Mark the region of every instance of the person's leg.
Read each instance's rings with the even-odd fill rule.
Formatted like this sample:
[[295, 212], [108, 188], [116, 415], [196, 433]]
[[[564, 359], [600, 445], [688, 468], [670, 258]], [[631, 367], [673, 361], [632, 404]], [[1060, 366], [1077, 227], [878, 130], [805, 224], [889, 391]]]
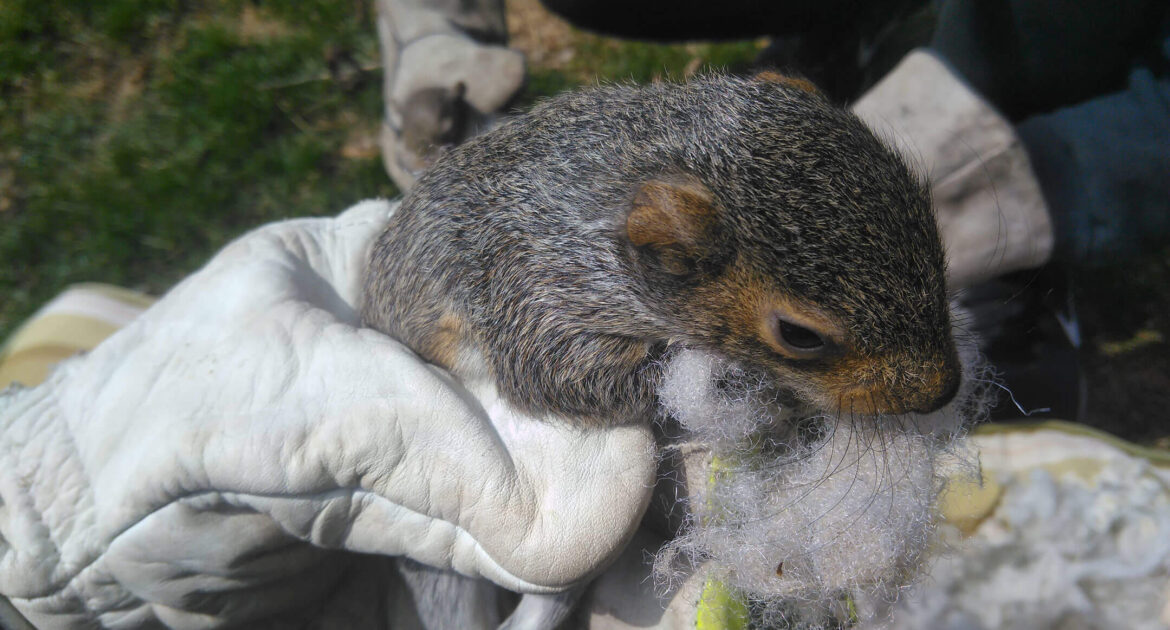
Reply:
[[[541, 0], [548, 9], [580, 28], [615, 37], [661, 41], [718, 40], [770, 37], [774, 41], [757, 59], [757, 65], [795, 73], [810, 79], [833, 100], [843, 102], [855, 99], [872, 81], [866, 67], [880, 55], [874, 54], [899, 26], [927, 4], [927, 0], [730, 0], [719, 2], [701, 2], [697, 0]], [[930, 39], [928, 32], [901, 50], [896, 58]], [[882, 69], [893, 67], [893, 60]]]
[[1135, 63], [1161, 56], [1159, 33], [1170, 14], [1164, 0], [1084, 0], [1073, 3], [1055, 0], [946, 0], [940, 3], [937, 28], [931, 46], [973, 87], [1013, 121], [1125, 88], [1127, 76]]
[[1057, 257], [1074, 263], [1096, 265], [1113, 263], [1170, 240], [1170, 77], [1155, 78], [1148, 70], [1142, 69], [1132, 73], [1128, 89], [1024, 121], [1018, 127], [1049, 206], [1056, 233]]

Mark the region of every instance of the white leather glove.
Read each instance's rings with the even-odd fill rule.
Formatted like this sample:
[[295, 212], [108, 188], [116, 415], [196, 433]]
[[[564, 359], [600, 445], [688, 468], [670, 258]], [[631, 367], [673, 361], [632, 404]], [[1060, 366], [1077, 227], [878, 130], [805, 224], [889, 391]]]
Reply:
[[650, 427], [630, 425], [585, 430], [515, 414], [486, 387], [468, 390], [382, 334], [359, 327], [357, 307], [367, 247], [393, 208], [387, 202], [365, 202], [336, 218], [295, 220], [265, 226], [230, 245], [135, 321], [86, 356], [64, 362], [42, 386], [0, 394], [0, 591], [38, 628], [168, 625], [174, 627], [379, 627], [385, 624], [394, 576], [383, 556], [400, 555], [525, 592], [554, 592], [588, 579], [617, 555], [639, 522], [655, 480]]
[[1049, 211], [1027, 153], [1011, 124], [931, 53], [920, 50], [910, 53], [900, 64], [854, 104], [853, 111], [879, 134], [899, 148], [909, 161], [929, 177], [948, 262], [948, 280], [952, 288], [961, 288], [1013, 271], [1040, 266], [1052, 256], [1054, 234]]
[[508, 48], [503, 0], [376, 0], [376, 21], [384, 71], [383, 93], [385, 116], [380, 138], [385, 169], [402, 191], [410, 190], [420, 173], [435, 160], [444, 146], [455, 145], [492, 127], [498, 114], [522, 89], [527, 71], [523, 53]]

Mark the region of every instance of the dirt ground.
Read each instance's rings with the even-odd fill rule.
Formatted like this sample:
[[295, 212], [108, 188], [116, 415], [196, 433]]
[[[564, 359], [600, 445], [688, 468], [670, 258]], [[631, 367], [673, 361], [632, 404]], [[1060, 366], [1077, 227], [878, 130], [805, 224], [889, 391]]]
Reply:
[[1170, 246], [1124, 266], [1080, 272], [1074, 292], [1085, 334], [1085, 342], [1080, 353], [1087, 391], [1087, 406], [1085, 422], [1136, 442], [1170, 449], [1170, 283]]

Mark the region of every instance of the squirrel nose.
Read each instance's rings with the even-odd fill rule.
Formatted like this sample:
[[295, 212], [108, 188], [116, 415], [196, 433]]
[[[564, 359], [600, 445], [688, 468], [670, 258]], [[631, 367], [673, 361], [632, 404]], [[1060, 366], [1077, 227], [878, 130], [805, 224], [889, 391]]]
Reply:
[[948, 375], [944, 382], [939, 394], [919, 408], [914, 409], [914, 412], [924, 414], [934, 412], [951, 402], [955, 397], [959, 389], [960, 381], [959, 373], [955, 371]]

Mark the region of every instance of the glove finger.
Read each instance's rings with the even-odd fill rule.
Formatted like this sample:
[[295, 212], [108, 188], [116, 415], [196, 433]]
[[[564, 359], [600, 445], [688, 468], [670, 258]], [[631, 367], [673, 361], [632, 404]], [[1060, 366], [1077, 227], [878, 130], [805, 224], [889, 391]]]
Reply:
[[[250, 504], [270, 514], [292, 533], [318, 545], [380, 554], [407, 555], [423, 563], [490, 579], [515, 590], [546, 591], [568, 587], [608, 561], [635, 528], [649, 498], [654, 473], [653, 440], [648, 426], [630, 425], [584, 431], [565, 423], [526, 417], [511, 410], [488, 385], [469, 390], [380, 334], [336, 328], [322, 332], [321, 345], [340, 351], [319, 354], [302, 375], [296, 403], [278, 399], [252, 423], [275, 424], [282, 443], [256, 449], [262, 456], [248, 463], [265, 467], [250, 479], [279, 478], [280, 498], [255, 487]], [[247, 445], [227, 440], [206, 452], [231, 459], [210, 470], [228, 470], [247, 453]]]
[[214, 495], [202, 495], [191, 500], [176, 501], [159, 510], [115, 538], [103, 555], [102, 565], [112, 579], [139, 599], [139, 605], [105, 613], [117, 618], [117, 625], [135, 625], [159, 620], [168, 627], [204, 627], [220, 624], [247, 624], [280, 617], [312, 615], [332, 593], [350, 567], [350, 555], [315, 548], [288, 535], [267, 516], [233, 505]]
[[238, 503], [271, 516], [284, 531], [319, 546], [383, 554], [407, 554], [423, 563], [490, 579], [516, 590], [547, 591], [569, 587], [608, 561], [634, 530], [649, 497], [654, 472], [653, 441], [648, 426], [630, 425], [584, 431], [565, 422], [528, 418], [514, 412], [486, 385], [470, 391], [381, 333], [358, 328], [356, 311], [366, 246], [379, 229], [389, 206], [374, 203], [331, 220], [291, 221], [263, 228], [239, 240], [81, 362], [70, 363], [60, 400], [93, 487], [101, 534], [113, 538], [176, 501], [203, 493], [232, 494]]

